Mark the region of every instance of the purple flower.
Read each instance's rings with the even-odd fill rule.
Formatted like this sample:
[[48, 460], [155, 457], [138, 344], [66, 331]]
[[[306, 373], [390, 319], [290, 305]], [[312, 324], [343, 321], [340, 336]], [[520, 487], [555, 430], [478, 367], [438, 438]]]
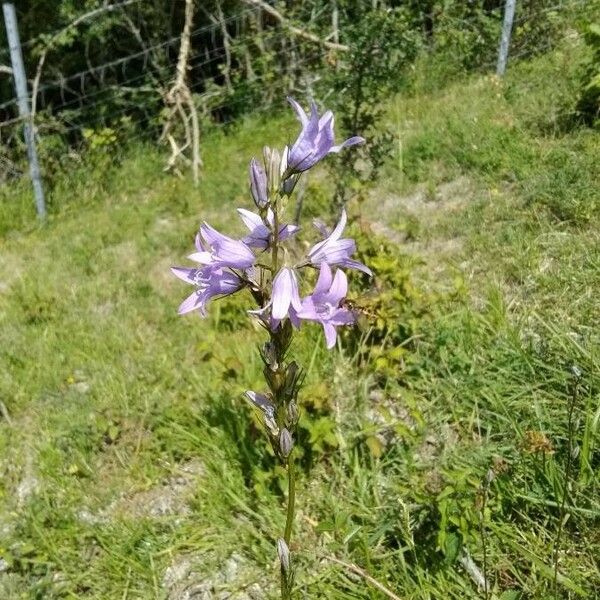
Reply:
[[302, 308], [301, 301], [299, 296], [297, 279], [294, 270], [284, 266], [274, 278], [272, 287], [271, 312], [273, 319], [279, 321], [284, 319], [289, 314], [293, 323], [295, 313]]
[[311, 102], [311, 113], [309, 117], [298, 103], [292, 97], [288, 99], [302, 126], [299, 136], [289, 150], [287, 158], [287, 174], [301, 173], [309, 169], [331, 152], [338, 153], [342, 148], [364, 143], [364, 138], [357, 136], [351, 137], [339, 145], [334, 145], [334, 117], [332, 112], [328, 110], [319, 118], [315, 102]]
[[195, 285], [197, 288], [180, 306], [178, 310], [179, 314], [184, 314], [194, 310], [198, 310], [202, 316], [206, 316], [206, 306], [209, 300], [215, 297], [228, 295], [234, 293], [242, 287], [243, 283], [240, 278], [233, 273], [223, 269], [214, 265], [208, 265], [197, 269], [181, 267], [172, 267], [171, 269], [174, 274], [185, 282]]
[[266, 173], [263, 168], [255, 158], [252, 158], [250, 164], [249, 170], [250, 180], [250, 186], [251, 194], [257, 207], [259, 208], [263, 208], [268, 204], [267, 181]]
[[347, 278], [343, 271], [337, 270], [334, 278], [328, 264], [324, 261], [321, 265], [319, 277], [313, 293], [303, 299], [301, 308], [297, 313], [297, 317], [304, 320], [310, 320], [318, 322], [323, 325], [328, 350], [333, 348], [336, 342], [337, 334], [336, 327], [355, 323], [355, 318], [352, 312], [345, 308], [341, 308], [340, 304], [347, 294]]
[[278, 273], [273, 280], [272, 289], [272, 297], [267, 304], [261, 308], [248, 311], [249, 313], [258, 317], [269, 330], [275, 331], [283, 319], [287, 316], [293, 325], [298, 328], [300, 325], [300, 321], [297, 316], [297, 312], [301, 307], [301, 301], [299, 296], [297, 279], [294, 271], [290, 268], [284, 267]]
[[[265, 249], [269, 246], [271, 239], [272, 231], [274, 224], [274, 215], [271, 209], [267, 209], [266, 220], [270, 228], [265, 224], [260, 216], [245, 209], [237, 209], [240, 216], [246, 226], [251, 233], [242, 240], [246, 245], [257, 248]], [[279, 227], [279, 241], [284, 240], [297, 232], [300, 228], [295, 225], [284, 224]]]
[[201, 264], [242, 269], [247, 269], [254, 265], [255, 257], [251, 250], [243, 241], [235, 240], [220, 233], [205, 222], [200, 226], [200, 231], [196, 238], [196, 245], [197, 251], [188, 257]]
[[[340, 220], [332, 232], [323, 240], [314, 245], [308, 253], [308, 257], [311, 263], [316, 266], [324, 262], [330, 265], [338, 265], [344, 267], [357, 269], [371, 276], [372, 274], [371, 270], [363, 264], [349, 257], [356, 251], [356, 244], [354, 240], [347, 238], [340, 238], [347, 222], [347, 216], [345, 210], [343, 210]], [[324, 226], [320, 223], [315, 223], [316, 227], [323, 234], [327, 234]]]

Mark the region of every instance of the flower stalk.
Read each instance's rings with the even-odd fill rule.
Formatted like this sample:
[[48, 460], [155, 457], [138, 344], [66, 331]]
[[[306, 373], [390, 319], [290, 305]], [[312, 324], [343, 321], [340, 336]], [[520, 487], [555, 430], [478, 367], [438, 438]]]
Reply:
[[[290, 243], [299, 231], [298, 225], [284, 223], [285, 208], [299, 178], [327, 155], [363, 142], [363, 138], [353, 137], [339, 145], [334, 145], [334, 116], [329, 110], [320, 117], [313, 102], [310, 118], [295, 100], [289, 100], [302, 126], [298, 139], [282, 152], [268, 148], [263, 151], [263, 166], [253, 157], [249, 167], [250, 192], [259, 214], [240, 208], [237, 212], [250, 233], [241, 240], [230, 238], [203, 222], [196, 240], [196, 251], [187, 258], [201, 265], [195, 268], [173, 267], [173, 273], [182, 280], [195, 286], [195, 290], [179, 307], [180, 314], [196, 311], [204, 317], [209, 301], [248, 289], [257, 306], [248, 312], [268, 332], [269, 338], [259, 349], [264, 365], [263, 371], [267, 392], [247, 391], [245, 395], [256, 411], [276, 457], [287, 471], [288, 481], [286, 517], [283, 535], [276, 543], [280, 563], [282, 600], [292, 599], [295, 571], [290, 550], [296, 508], [296, 469], [294, 454], [299, 417], [298, 396], [302, 380], [302, 370], [294, 360], [289, 360], [289, 351], [295, 331], [305, 322], [317, 322], [323, 327], [327, 348], [335, 347], [338, 327], [352, 325], [357, 318], [344, 304], [348, 284], [346, 275], [340, 268], [354, 269], [370, 275], [368, 267], [351, 258], [357, 248], [354, 240], [341, 238], [346, 222], [346, 212], [330, 233], [321, 223], [315, 225], [323, 238], [314, 245], [308, 253], [298, 256], [300, 246]], [[310, 285], [315, 267], [319, 272], [313, 292], [301, 297], [301, 289]]]
[[284, 539], [288, 545], [290, 544], [295, 514], [295, 468], [293, 458], [293, 454], [289, 455], [287, 464], [288, 478], [288, 502], [286, 522], [284, 534]]

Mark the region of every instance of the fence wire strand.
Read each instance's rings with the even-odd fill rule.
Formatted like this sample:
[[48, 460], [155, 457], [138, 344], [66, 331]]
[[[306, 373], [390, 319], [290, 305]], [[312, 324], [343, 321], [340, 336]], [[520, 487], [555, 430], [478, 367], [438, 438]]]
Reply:
[[[175, 58], [170, 52], [181, 40], [181, 34], [149, 45], [122, 57], [44, 82], [40, 85], [37, 96], [43, 120], [38, 121], [38, 135], [55, 134], [73, 138], [73, 134], [100, 127], [120, 128], [126, 125], [121, 120], [127, 116], [127, 140], [149, 139], [148, 130], [157, 134], [160, 129], [160, 112], [164, 106], [163, 93], [174, 76]], [[213, 119], [212, 127], [229, 126], [240, 100], [235, 91], [217, 83], [215, 78], [222, 79], [216, 67], [225, 60], [229, 49], [216, 41], [222, 37], [224, 28], [235, 29], [238, 35], [229, 42], [239, 46], [264, 43], [270, 48], [288, 41], [291, 47], [286, 51], [277, 47], [279, 71], [259, 73], [245, 81], [245, 85], [262, 86], [274, 78], [291, 77], [291, 81], [300, 82], [299, 70], [310, 65], [322, 66], [329, 53], [322, 46], [315, 50], [295, 39], [288, 29], [280, 25], [271, 26], [257, 34], [251, 31], [240, 33], [244, 20], [249, 16], [262, 15], [262, 9], [253, 7], [197, 28], [190, 33], [192, 41], [208, 34], [212, 47], [206, 46], [192, 53], [188, 60], [189, 71], [196, 74], [189, 86], [197, 106], [205, 116]], [[518, 2], [513, 28], [512, 50], [508, 55], [509, 65], [554, 48], [560, 43], [577, 38], [579, 34], [568, 30], [558, 39], [537, 40], [534, 44], [520, 37], [519, 29], [530, 23], [534, 26], [551, 12], [577, 10], [588, 5], [590, 0], [568, 0], [540, 7], [533, 11]], [[437, 16], [444, 24], [460, 29], [461, 33], [478, 34], [482, 25], [478, 18], [469, 19], [445, 14]], [[496, 66], [497, 44], [489, 49], [494, 59], [480, 62], [474, 70], [479, 72], [492, 71]], [[0, 123], [6, 145], [14, 134], [7, 130], [21, 122], [21, 118], [10, 118]], [[23, 42], [23, 48], [27, 48], [52, 36], [51, 32]], [[259, 114], [271, 110], [276, 103], [265, 101], [251, 112]], [[487, 16], [497, 22], [500, 33], [503, 12], [501, 7]], [[0, 104], [0, 110], [14, 114], [15, 98]], [[1, 156], [0, 171], [14, 170], [12, 163]], [[135, 102], [140, 94], [155, 95], [153, 102]], [[285, 52], [299, 56], [291, 64], [285, 61]], [[244, 71], [243, 58], [237, 55], [237, 67]], [[109, 116], [98, 110], [104, 103], [110, 111]], [[468, 57], [457, 54], [461, 51], [457, 45], [456, 57], [460, 62]], [[7, 48], [0, 50], [0, 57], [7, 55]], [[201, 71], [209, 71], [205, 76], [199, 76]], [[133, 76], [126, 72], [135, 68]]]

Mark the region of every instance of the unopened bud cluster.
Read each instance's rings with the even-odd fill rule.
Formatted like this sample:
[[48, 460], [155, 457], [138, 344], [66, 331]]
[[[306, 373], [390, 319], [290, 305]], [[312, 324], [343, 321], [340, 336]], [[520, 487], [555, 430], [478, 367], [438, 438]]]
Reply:
[[262, 401], [267, 403], [269, 413], [273, 414], [275, 425], [274, 429], [266, 428], [275, 454], [286, 464], [294, 445], [294, 439], [299, 417], [297, 401], [301, 378], [301, 370], [296, 362], [280, 362], [279, 357], [285, 356], [290, 343], [292, 330], [291, 325], [287, 324], [282, 327], [279, 335], [263, 345], [260, 352], [264, 365], [263, 371], [270, 393], [263, 396]]

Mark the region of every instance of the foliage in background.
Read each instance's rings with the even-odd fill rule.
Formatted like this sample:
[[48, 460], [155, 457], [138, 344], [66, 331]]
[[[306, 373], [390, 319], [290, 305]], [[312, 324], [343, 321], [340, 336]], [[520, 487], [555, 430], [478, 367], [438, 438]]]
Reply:
[[379, 121], [386, 108], [385, 101], [401, 87], [407, 70], [420, 50], [421, 38], [414, 25], [410, 11], [404, 8], [377, 9], [369, 3], [340, 2], [340, 8], [348, 24], [344, 29], [344, 38], [350, 49], [335, 65], [325, 83], [325, 90], [330, 89], [335, 112], [341, 115], [340, 121], [343, 132], [364, 137], [367, 141], [356, 156], [340, 155], [331, 164], [330, 171], [337, 174], [334, 200], [337, 207], [343, 206], [351, 197], [364, 196], [366, 184], [375, 180], [394, 143], [394, 134], [380, 127]]
[[591, 50], [591, 55], [584, 68], [581, 93], [577, 105], [577, 111], [584, 121], [590, 125], [598, 126], [600, 123], [600, 23], [593, 23], [589, 25], [585, 35], [586, 42]]
[[[494, 69], [504, 3], [500, 0], [473, 2], [430, 0], [425, 2], [388, 0], [371, 3], [355, 0], [332, 2], [305, 0], [273, 4], [288, 21], [325, 40], [337, 39], [349, 47], [349, 52], [333, 51], [292, 33], [274, 17], [243, 0], [211, 0], [198, 5], [194, 19], [188, 80], [204, 124], [222, 124], [274, 103], [285, 94], [320, 100], [336, 108], [346, 104], [344, 127], [369, 134], [373, 141], [357, 163], [343, 165], [358, 192], [375, 174], [391, 145], [391, 133], [372, 127], [378, 117], [377, 100], [410, 83], [407, 78], [424, 55], [438, 58], [428, 61], [427, 82], [434, 88], [463, 73]], [[70, 161], [63, 158], [84, 148], [83, 129], [119, 128], [124, 118], [132, 124], [127, 135], [155, 140], [161, 132], [163, 96], [172, 79], [183, 21], [183, 2], [135, 2], [119, 10], [103, 13], [55, 36], [76, 18], [100, 6], [96, 0], [22, 0], [17, 7], [27, 73], [32, 80], [39, 58], [51, 42], [41, 82], [37, 124], [40, 138], [56, 136], [42, 165], [48, 183], [61, 162], [68, 170]], [[574, 19], [587, 13], [579, 0], [556, 4], [555, 0], [528, 0], [518, 4], [510, 61], [547, 50], [568, 35]], [[0, 131], [0, 178], [13, 178], [26, 171], [19, 125]], [[3, 74], [0, 78], [0, 121], [16, 117], [11, 78]], [[0, 64], [9, 64], [4, 28], [0, 26]], [[341, 187], [337, 191], [338, 203], [343, 201]]]
[[365, 220], [361, 227], [360, 222], [351, 229], [359, 248], [358, 255], [361, 261], [368, 261], [374, 273], [374, 282], [369, 285], [364, 279], [361, 291], [352, 298], [361, 317], [359, 329], [348, 333], [346, 337], [351, 351], [357, 354], [358, 362], [366, 372], [372, 373], [381, 383], [389, 379], [402, 379], [405, 371], [405, 359], [412, 349], [411, 338], [416, 332], [416, 323], [426, 318], [432, 298], [428, 299], [426, 293], [415, 285], [411, 277], [413, 263], [408, 257], [399, 252], [396, 245], [384, 237], [373, 232]]

